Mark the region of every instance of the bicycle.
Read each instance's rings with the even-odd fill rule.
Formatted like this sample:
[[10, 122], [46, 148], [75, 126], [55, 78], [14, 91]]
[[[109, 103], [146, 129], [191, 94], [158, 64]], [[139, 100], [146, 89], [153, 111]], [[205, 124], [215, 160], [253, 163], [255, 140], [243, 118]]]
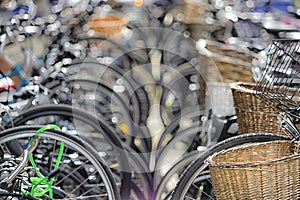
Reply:
[[207, 159], [216, 153], [228, 149], [249, 143], [257, 143], [269, 141], [286, 140], [299, 139], [299, 132], [297, 125], [299, 122], [299, 87], [289, 88], [299, 84], [299, 58], [298, 54], [300, 45], [298, 40], [274, 40], [268, 51], [268, 59], [262, 78], [258, 81], [256, 86], [257, 96], [267, 102], [269, 106], [273, 107], [280, 112], [280, 120], [282, 128], [287, 131], [291, 137], [273, 134], [261, 133], [257, 133], [235, 136], [214, 145], [202, 154], [190, 164], [181, 177], [174, 190], [171, 199], [191, 199], [195, 198], [200, 199], [215, 199], [215, 195], [213, 189]]

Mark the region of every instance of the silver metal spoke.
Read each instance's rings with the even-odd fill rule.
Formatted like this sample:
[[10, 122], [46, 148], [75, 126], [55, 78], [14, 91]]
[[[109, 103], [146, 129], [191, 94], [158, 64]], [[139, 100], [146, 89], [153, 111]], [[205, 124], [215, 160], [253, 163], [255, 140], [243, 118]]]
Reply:
[[[85, 179], [85, 180], [80, 183], [82, 184], [80, 184], [75, 188], [72, 190], [70, 194], [74, 193], [77, 189], [78, 189], [88, 181], [88, 178]], [[91, 175], [95, 175], [97, 171], [96, 171], [91, 174]]]
[[[93, 190], [94, 190], [95, 185], [96, 186], [99, 187], [103, 187], [106, 185], [102, 184], [97, 184], [93, 185], [91, 189], [88, 190], [82, 194], [80, 195], [83, 196], [84, 196]], [[88, 187], [89, 187], [89, 186], [88, 185]]]
[[107, 194], [98, 194], [100, 195], [96, 195], [84, 196], [85, 197], [82, 196], [69, 198], [57, 199], [58, 200], [67, 200], [82, 199], [92, 198], [101, 197], [106, 197], [109, 195]]
[[68, 175], [64, 176], [62, 179], [55, 183], [55, 187], [56, 186], [62, 182], [69, 177], [70, 177], [70, 174], [71, 175], [79, 169], [83, 167], [84, 165], [88, 163], [88, 160], [85, 161], [85, 162], [73, 170], [71, 171], [73, 172], [68, 173]]
[[196, 200], [196, 199], [188, 196], [184, 197], [191, 200]]
[[56, 142], [55, 140], [54, 145], [51, 157], [50, 161], [50, 165], [49, 172], [51, 172], [53, 165], [53, 161], [52, 163], [55, 152], [56, 146]]
[[[213, 198], [207, 193], [202, 189], [200, 187], [203, 185], [198, 186], [194, 183], [192, 183], [192, 185], [195, 189], [196, 188], [197, 191], [201, 191], [201, 194], [204, 194], [206, 196], [210, 199], [214, 200], [214, 198]], [[209, 179], [204, 180], [207, 181], [211, 184], [212, 184], [211, 180]], [[201, 197], [203, 195], [199, 196]], [[190, 198], [192, 197], [187, 197]], [[197, 199], [199, 199], [198, 197]], [[199, 195], [199, 192], [198, 193]]]

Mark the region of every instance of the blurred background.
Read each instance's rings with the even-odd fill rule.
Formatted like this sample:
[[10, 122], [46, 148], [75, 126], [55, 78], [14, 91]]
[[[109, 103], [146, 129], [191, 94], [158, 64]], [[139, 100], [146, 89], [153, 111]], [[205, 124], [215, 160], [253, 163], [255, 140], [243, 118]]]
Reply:
[[[248, 127], [252, 124], [264, 124], [267, 116], [259, 116], [260, 122], [246, 124], [246, 116], [236, 116], [245, 106], [237, 107], [237, 98], [233, 98], [230, 83], [241, 82], [254, 85], [262, 76], [262, 72], [268, 60], [267, 55], [269, 44], [275, 39], [300, 40], [300, 0], [111, 0], [2, 0], [0, 6], [0, 100], [9, 112], [3, 111], [2, 125], [8, 127], [22, 123], [33, 124], [41, 124], [54, 123], [88, 140], [107, 163], [113, 173], [123, 199], [160, 199], [168, 199], [185, 167], [201, 152], [217, 142], [240, 133], [255, 132], [264, 132], [267, 126]], [[94, 126], [88, 127], [86, 121], [74, 122], [75, 116], [86, 116], [85, 112], [96, 118]], [[47, 111], [47, 117], [26, 121], [26, 116], [44, 115]], [[68, 120], [63, 116], [55, 116], [62, 110], [68, 113]], [[283, 77], [288, 77], [290, 73], [279, 71], [274, 72]], [[281, 130], [274, 121], [270, 122], [277, 130]], [[101, 120], [101, 128], [91, 131], [91, 127], [98, 127]], [[29, 108], [30, 114], [24, 114]], [[258, 115], [264, 112], [254, 112]], [[243, 111], [244, 115], [250, 113]]]

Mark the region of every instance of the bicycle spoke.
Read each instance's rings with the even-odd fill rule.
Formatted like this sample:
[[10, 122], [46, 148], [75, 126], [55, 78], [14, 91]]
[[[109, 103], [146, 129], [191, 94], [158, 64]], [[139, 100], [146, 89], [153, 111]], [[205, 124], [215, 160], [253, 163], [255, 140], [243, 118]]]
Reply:
[[[69, 193], [72, 194], [83, 185], [89, 180], [89, 177], [88, 177], [83, 181], [75, 188]], [[96, 174], [96, 170], [95, 172], [94, 172], [89, 176], [92, 176]]]
[[95, 189], [93, 188], [96, 186], [100, 187], [98, 186], [102, 187], [105, 185], [103, 184], [96, 184], [98, 185], [94, 185], [93, 187], [90, 187], [92, 188], [88, 190], [82, 194], [80, 195], [84, 197], [85, 195], [89, 193], [93, 190]]
[[49, 172], [51, 172], [53, 166], [53, 162], [51, 161], [53, 161], [53, 157], [55, 153], [56, 147], [56, 142], [54, 142], [54, 145], [51, 157], [50, 161], [50, 165]]
[[88, 160], [85, 161], [85, 162], [73, 170], [57, 182], [53, 185], [56, 186], [63, 182], [65, 180], [73, 174], [78, 170], [84, 166], [84, 165], [88, 163]]
[[188, 196], [184, 197], [191, 200], [196, 200], [196, 199]]
[[214, 200], [214, 198], [213, 198], [208, 194], [204, 191], [201, 192], [204, 194], [210, 199]]
[[[199, 192], [196, 193], [200, 194], [203, 194], [207, 196], [209, 199], [213, 199], [209, 194], [204, 191], [204, 186], [203, 185], [197, 186], [197, 185], [193, 183], [192, 186], [197, 189], [195, 190]], [[201, 197], [203, 195], [199, 196]], [[211, 183], [209, 180], [208, 181]], [[200, 199], [200, 198], [196, 198], [199, 199]]]
[[98, 194], [100, 195], [96, 195], [84, 196], [86, 197], [82, 196], [73, 198], [74, 197], [70, 198], [58, 199], [56, 200], [67, 200], [82, 199], [94, 198], [99, 197], [106, 197], [109, 195], [105, 194]]

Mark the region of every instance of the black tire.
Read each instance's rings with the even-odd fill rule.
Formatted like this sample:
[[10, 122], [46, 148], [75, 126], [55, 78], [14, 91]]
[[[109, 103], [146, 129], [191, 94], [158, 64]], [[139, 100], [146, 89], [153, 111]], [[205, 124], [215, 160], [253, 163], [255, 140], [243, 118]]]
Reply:
[[[173, 192], [171, 199], [174, 200], [193, 199], [193, 197], [189, 197], [185, 198], [185, 195], [187, 195], [189, 189], [192, 185], [194, 181], [202, 172], [207, 171], [207, 165], [205, 162], [207, 158], [215, 153], [225, 149], [231, 148], [236, 146], [248, 143], [262, 142], [278, 140], [289, 140], [290, 138], [286, 136], [270, 134], [266, 133], [259, 133], [255, 134], [249, 134], [236, 136], [220, 142], [215, 145], [211, 147], [203, 153], [188, 166], [182, 175]], [[212, 197], [208, 197], [208, 199], [215, 199]], [[206, 198], [201, 198], [204, 199]]]
[[[50, 129], [43, 132], [37, 136], [35, 132], [43, 126], [21, 126], [13, 128], [5, 130], [0, 133], [0, 143], [1, 148], [6, 148], [6, 152], [9, 148], [9, 145], [5, 145], [10, 141], [14, 141], [18, 143], [28, 142], [28, 138], [35, 136], [35, 137], [42, 138], [39, 142], [40, 142], [32, 154], [41, 154], [40, 145], [41, 142], [41, 148], [45, 148], [44, 141], [49, 140], [47, 148], [50, 148], [50, 152], [54, 151], [58, 147], [54, 144], [59, 144], [64, 143], [64, 154], [61, 160], [68, 159], [68, 154], [78, 153], [79, 159], [87, 160], [80, 163], [80, 169], [77, 165], [75, 169], [73, 165], [64, 162], [62, 163], [63, 167], [55, 176], [57, 177], [53, 186], [59, 186], [65, 182], [61, 179], [72, 179], [72, 184], [65, 186], [67, 190], [65, 190], [63, 185], [61, 189], [66, 193], [63, 194], [70, 196], [74, 192], [78, 190], [84, 194], [78, 194], [79, 196], [83, 195], [87, 195], [91, 192], [96, 191], [100, 192], [100, 184], [97, 183], [94, 187], [99, 188], [99, 189], [88, 189], [92, 186], [84, 186], [85, 182], [89, 182], [90, 176], [85, 171], [81, 172], [77, 171], [82, 168], [89, 166], [96, 170], [99, 180], [97, 181], [103, 181], [107, 194], [108, 199], [114, 200], [115, 199], [120, 199], [119, 192], [111, 171], [96, 151], [90, 145], [80, 138], [72, 136], [72, 135], [59, 130]], [[52, 163], [47, 165], [42, 162], [38, 161], [36, 163], [41, 172], [45, 172], [50, 173], [53, 167]], [[54, 160], [51, 156], [51, 159], [47, 159], [44, 161], [50, 162]], [[71, 191], [68, 187], [71, 187], [74, 186], [69, 195], [67, 191]], [[53, 150], [48, 146], [53, 143]], [[50, 156], [50, 154], [44, 154], [44, 156]], [[96, 194], [100, 196], [104, 194]], [[96, 197], [93, 199], [97, 199], [100, 197]], [[85, 169], [90, 171], [90, 168]], [[79, 182], [83, 179], [84, 182]], [[92, 182], [87, 184], [92, 185]], [[62, 176], [64, 178], [57, 178]], [[83, 187], [84, 188], [80, 189], [82, 185]], [[58, 174], [62, 173], [62, 175]]]

